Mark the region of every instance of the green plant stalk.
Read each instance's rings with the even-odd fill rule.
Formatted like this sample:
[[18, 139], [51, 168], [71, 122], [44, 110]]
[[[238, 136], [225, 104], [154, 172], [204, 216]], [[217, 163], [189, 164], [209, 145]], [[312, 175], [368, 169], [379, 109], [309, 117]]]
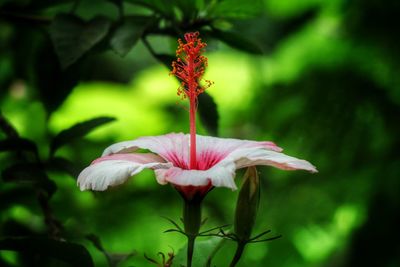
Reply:
[[243, 242], [239, 241], [237, 243], [237, 247], [235, 253], [235, 254], [229, 266], [230, 267], [235, 267], [236, 265], [239, 261], [244, 251], [244, 250], [246, 243], [247, 242]]
[[194, 237], [188, 236], [188, 240], [187, 253], [187, 267], [191, 267], [192, 266], [192, 262], [194, 250], [194, 246], [196, 237]]
[[201, 224], [201, 206], [202, 198], [195, 197], [189, 200], [185, 198], [183, 214], [184, 230], [186, 235], [188, 239], [187, 254], [187, 267], [192, 267], [192, 261], [193, 257], [195, 240], [199, 233], [200, 228]]

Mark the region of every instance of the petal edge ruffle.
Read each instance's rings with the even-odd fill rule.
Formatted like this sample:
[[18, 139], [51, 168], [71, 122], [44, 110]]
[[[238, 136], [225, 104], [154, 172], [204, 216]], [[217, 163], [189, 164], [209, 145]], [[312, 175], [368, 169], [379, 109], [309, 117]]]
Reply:
[[[104, 191], [109, 187], [118, 185], [123, 183], [131, 177], [146, 169], [159, 169], [172, 167], [172, 163], [167, 163], [161, 158], [156, 155], [152, 154], [154, 156], [146, 155], [139, 155], [135, 157], [131, 154], [124, 155], [118, 154], [120, 155], [115, 155], [103, 157], [96, 160], [79, 174], [77, 183], [81, 190], [82, 191], [87, 190]], [[157, 157], [160, 160], [156, 161]], [[154, 159], [153, 162], [149, 160]]]

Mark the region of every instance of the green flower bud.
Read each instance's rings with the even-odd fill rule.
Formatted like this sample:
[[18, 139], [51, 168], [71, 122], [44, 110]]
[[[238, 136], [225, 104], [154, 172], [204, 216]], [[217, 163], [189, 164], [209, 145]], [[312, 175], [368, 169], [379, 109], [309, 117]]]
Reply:
[[234, 225], [234, 231], [239, 240], [245, 242], [249, 239], [251, 235], [252, 229], [254, 225], [259, 204], [260, 196], [260, 189], [259, 178], [256, 167], [252, 166], [247, 168], [247, 170], [243, 178], [243, 182], [238, 196], [235, 214]]

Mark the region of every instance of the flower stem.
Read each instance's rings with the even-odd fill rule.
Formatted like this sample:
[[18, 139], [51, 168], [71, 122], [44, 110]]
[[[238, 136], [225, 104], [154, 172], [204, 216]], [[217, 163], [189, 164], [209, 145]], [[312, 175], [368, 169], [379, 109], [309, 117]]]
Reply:
[[202, 198], [195, 197], [189, 200], [185, 200], [183, 215], [184, 229], [185, 233], [188, 238], [187, 255], [187, 267], [192, 267], [192, 261], [194, 249], [194, 245], [196, 237], [198, 236], [201, 224], [201, 206]]
[[187, 254], [187, 267], [191, 267], [192, 266], [192, 262], [194, 249], [195, 237], [188, 237], [188, 241]]
[[190, 161], [189, 168], [192, 169], [197, 169], [196, 149], [196, 98], [191, 96], [190, 101], [190, 150]]
[[238, 241], [237, 246], [237, 248], [234, 256], [232, 260], [232, 261], [229, 266], [231, 267], [235, 267], [236, 265], [239, 261], [243, 253], [246, 243], [244, 242]]

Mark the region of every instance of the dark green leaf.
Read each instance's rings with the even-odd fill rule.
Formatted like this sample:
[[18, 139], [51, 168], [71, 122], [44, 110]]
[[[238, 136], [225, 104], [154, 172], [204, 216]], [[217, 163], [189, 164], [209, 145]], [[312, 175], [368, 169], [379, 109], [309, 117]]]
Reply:
[[94, 267], [94, 264], [90, 254], [85, 247], [79, 244], [45, 238], [27, 237], [21, 238], [7, 238], [0, 240], [0, 250], [6, 250], [22, 252], [27, 252], [36, 254], [43, 257], [48, 257], [57, 259], [75, 267]]
[[256, 54], [262, 54], [263, 52], [260, 47], [260, 46], [254, 43], [243, 36], [241, 34], [229, 31], [223, 31], [215, 29], [213, 31], [209, 32], [209, 35], [214, 38], [218, 39], [223, 42], [230, 46], [249, 53]]
[[66, 144], [76, 139], [84, 136], [96, 128], [107, 123], [111, 122], [115, 120], [115, 118], [107, 117], [101, 117], [92, 119], [79, 123], [67, 129], [62, 131], [57, 135], [54, 138], [51, 144], [50, 150], [50, 154], [53, 155], [57, 149]]
[[72, 162], [67, 159], [60, 157], [52, 157], [46, 164], [46, 169], [50, 170], [59, 171], [63, 172], [68, 174], [74, 178], [78, 178], [77, 177], [81, 169], [79, 168]]
[[51, 180], [50, 180], [40, 164], [34, 163], [17, 163], [3, 170], [2, 175], [2, 179], [6, 182], [27, 183], [32, 184], [37, 187], [45, 191], [49, 197], [53, 195], [57, 188], [56, 184]]
[[2, 213], [2, 210], [6, 210], [15, 205], [29, 206], [36, 198], [36, 194], [33, 189], [29, 186], [19, 186], [17, 187], [13, 187], [9, 189], [1, 190], [0, 199], [0, 213]]
[[66, 68], [77, 61], [80, 58], [98, 43], [106, 36], [109, 30], [111, 23], [107, 18], [101, 17], [96, 17], [87, 22], [84, 21], [78, 17], [71, 15], [62, 14], [57, 15], [50, 26], [50, 33], [55, 49], [60, 61], [62, 68]]
[[92, 242], [92, 243], [99, 251], [104, 252], [105, 252], [105, 249], [104, 249], [102, 244], [100, 238], [94, 234], [90, 234], [86, 235], [86, 237], [88, 240]]
[[125, 17], [123, 22], [116, 29], [110, 41], [110, 45], [115, 52], [121, 56], [125, 56], [132, 48], [138, 41], [142, 36], [142, 35], [145, 30], [153, 21], [152, 17], [140, 16], [131, 16], [129, 17]]
[[19, 135], [17, 131], [9, 121], [4, 116], [0, 109], [0, 130], [9, 138], [18, 138]]
[[29, 151], [35, 153], [37, 156], [37, 148], [36, 144], [28, 139], [22, 138], [8, 138], [10, 139], [0, 140], [0, 152], [3, 151]]
[[168, 68], [171, 68], [172, 63], [175, 59], [176, 61], [176, 57], [171, 55], [165, 54], [155, 54], [154, 56]]
[[47, 193], [47, 197], [50, 198], [56, 191], [57, 190], [57, 186], [55, 182], [49, 179], [45, 179], [47, 180], [42, 180], [37, 183], [36, 182], [36, 187], [41, 189], [42, 190]]
[[173, 11], [174, 6], [170, 1], [160, 0], [128, 0], [128, 2], [145, 7], [167, 18], [173, 18], [174, 16], [174, 9]]
[[107, 0], [110, 2], [114, 4], [118, 7], [119, 7], [123, 4], [123, 0]]
[[3, 170], [2, 175], [3, 180], [7, 182], [36, 182], [40, 181], [47, 180], [48, 178], [45, 172], [42, 170], [40, 165], [35, 163], [18, 163], [16, 164], [11, 166]]
[[73, 2], [77, 0], [1, 0], [0, 3], [0, 7], [3, 3], [7, 4], [7, 8], [19, 8], [26, 10], [33, 11], [35, 11], [61, 5], [64, 4], [68, 4]]
[[46, 109], [50, 113], [57, 109], [71, 92], [75, 85], [77, 84], [80, 77], [80, 66], [74, 66], [74, 68], [69, 68], [62, 70], [55, 50], [49, 38], [46, 38], [42, 46], [36, 51], [33, 65], [35, 84], [39, 92], [42, 101]]
[[218, 1], [212, 5], [209, 12], [210, 16], [219, 18], [223, 18], [244, 19], [254, 17], [260, 15], [264, 9], [262, 0], [245, 1], [241, 0], [225, 0], [221, 1]]
[[195, 0], [194, 1], [180, 0], [175, 0], [175, 3], [177, 7], [181, 10], [183, 15], [183, 19], [188, 21], [192, 19], [194, 19], [194, 17], [197, 12], [196, 4], [197, 4]]
[[211, 135], [218, 136], [218, 123], [219, 117], [216, 104], [212, 97], [208, 94], [204, 93], [199, 95], [198, 99], [199, 103], [198, 108], [200, 118], [203, 125]]

